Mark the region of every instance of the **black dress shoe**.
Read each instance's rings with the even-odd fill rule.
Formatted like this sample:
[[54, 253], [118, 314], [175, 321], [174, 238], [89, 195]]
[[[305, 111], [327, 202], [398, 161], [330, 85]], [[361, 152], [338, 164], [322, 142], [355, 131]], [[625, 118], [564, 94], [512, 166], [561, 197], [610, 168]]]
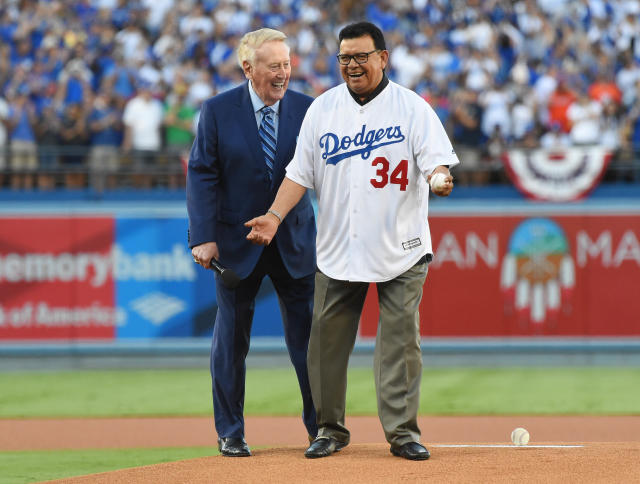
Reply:
[[338, 441], [331, 437], [317, 437], [311, 444], [304, 454], [306, 458], [318, 458], [330, 456], [331, 454], [340, 450], [345, 447], [348, 443]]
[[393, 455], [405, 458], [411, 460], [424, 460], [429, 459], [430, 453], [424, 446], [417, 442], [409, 442], [399, 446], [391, 446], [390, 451]]
[[244, 457], [251, 456], [250, 450], [247, 444], [243, 438], [233, 437], [229, 437], [225, 438], [218, 438], [218, 447], [220, 452], [223, 456], [234, 457]]

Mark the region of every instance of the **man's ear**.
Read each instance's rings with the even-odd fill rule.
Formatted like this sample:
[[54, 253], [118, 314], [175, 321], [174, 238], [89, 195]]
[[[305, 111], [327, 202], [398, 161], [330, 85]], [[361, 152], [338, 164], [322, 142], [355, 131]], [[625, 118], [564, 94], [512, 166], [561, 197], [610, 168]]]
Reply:
[[386, 50], [384, 50], [380, 52], [381, 59], [382, 59], [383, 68], [384, 70], [387, 66], [389, 61], [389, 52]]
[[251, 79], [252, 75], [252, 67], [249, 61], [245, 60], [242, 64], [244, 74], [247, 79]]

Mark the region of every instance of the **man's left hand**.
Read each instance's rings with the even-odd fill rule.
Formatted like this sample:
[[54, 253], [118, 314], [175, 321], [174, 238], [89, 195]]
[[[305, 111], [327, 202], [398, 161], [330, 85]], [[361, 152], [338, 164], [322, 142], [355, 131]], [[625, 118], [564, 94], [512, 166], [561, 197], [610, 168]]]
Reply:
[[255, 244], [264, 245], [268, 245], [276, 234], [278, 227], [278, 221], [274, 216], [267, 214], [250, 220], [244, 224], [247, 227], [251, 227], [251, 231], [245, 238]]

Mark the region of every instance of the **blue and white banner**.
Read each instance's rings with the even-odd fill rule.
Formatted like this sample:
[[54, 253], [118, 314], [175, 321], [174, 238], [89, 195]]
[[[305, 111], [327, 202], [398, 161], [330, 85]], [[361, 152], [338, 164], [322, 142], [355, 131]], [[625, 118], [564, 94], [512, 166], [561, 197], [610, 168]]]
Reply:
[[198, 270], [193, 261], [186, 242], [187, 222], [184, 218], [161, 219], [157, 218], [116, 218], [115, 243], [112, 250], [115, 287], [115, 302], [119, 318], [116, 338], [141, 337], [174, 337], [197, 336], [193, 322], [198, 320], [198, 313], [212, 310], [215, 305], [215, 292], [211, 275]]
[[[188, 223], [186, 218], [115, 218], [115, 242], [111, 249], [117, 319], [116, 338], [157, 338], [206, 337], [211, 336], [217, 310], [214, 273], [194, 263], [186, 241]], [[282, 336], [283, 332], [277, 297], [269, 281], [265, 279], [256, 299], [256, 305], [252, 336]]]

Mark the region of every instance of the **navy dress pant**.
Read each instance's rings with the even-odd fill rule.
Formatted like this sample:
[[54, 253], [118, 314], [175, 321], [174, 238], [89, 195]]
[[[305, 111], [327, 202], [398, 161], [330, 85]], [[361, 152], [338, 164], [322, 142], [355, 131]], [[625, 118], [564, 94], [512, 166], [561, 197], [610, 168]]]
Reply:
[[[244, 407], [246, 368], [245, 359], [249, 350], [251, 329], [255, 308], [255, 299], [265, 275], [270, 278], [278, 297], [288, 352], [296, 373], [301, 392], [303, 408], [302, 417], [309, 436], [315, 437], [317, 433], [316, 415], [313, 405], [307, 369], [307, 354], [312, 316], [314, 281], [314, 273], [299, 279], [292, 279], [285, 267], [273, 241], [263, 252], [253, 272], [234, 289], [224, 286], [220, 277], [216, 273], [216, 290], [218, 309], [214, 327], [210, 362], [215, 426], [219, 437], [244, 437]], [[257, 325], [261, 321], [258, 314]]]

